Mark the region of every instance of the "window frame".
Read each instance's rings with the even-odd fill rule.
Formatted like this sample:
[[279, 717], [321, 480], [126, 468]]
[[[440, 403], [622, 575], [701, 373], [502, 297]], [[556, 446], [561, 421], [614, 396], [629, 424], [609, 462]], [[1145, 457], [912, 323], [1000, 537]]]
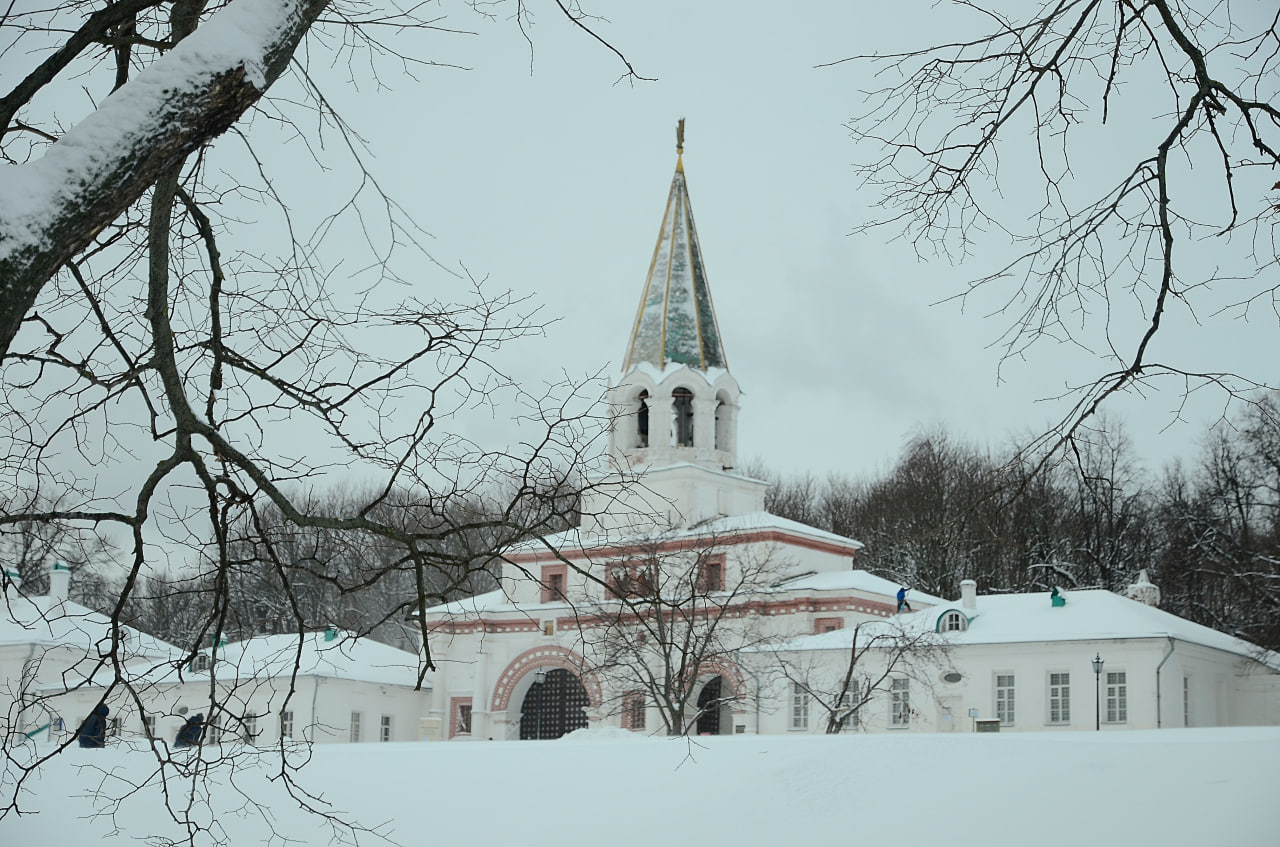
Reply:
[[544, 565], [541, 570], [541, 603], [547, 603], [566, 602], [568, 586], [567, 573], [567, 564], [555, 564], [553, 565]]
[[809, 722], [811, 694], [802, 683], [793, 681], [792, 685], [790, 714], [788, 727], [789, 731], [807, 731], [810, 726]]
[[394, 724], [392, 715], [383, 713], [380, 717], [379, 732], [379, 743], [389, 743], [393, 737]]
[[281, 740], [288, 739], [292, 739], [294, 723], [294, 714], [292, 710], [282, 710], [279, 715], [279, 737]]
[[363, 716], [361, 711], [352, 710], [350, 715], [348, 739], [349, 743], [361, 743]]
[[892, 677], [890, 684], [890, 729], [906, 729], [910, 727], [911, 708], [910, 703], [910, 679], [906, 677]]
[[[1048, 671], [1046, 675], [1046, 724], [1054, 726], [1066, 726], [1071, 724], [1071, 683], [1069, 671]], [[1055, 704], [1058, 711], [1058, 717], [1054, 718]], [[1055, 677], [1063, 678], [1055, 682]]]
[[1127, 671], [1123, 670], [1115, 671], [1104, 671], [1106, 678], [1103, 682], [1103, 693], [1104, 701], [1102, 722], [1108, 724], [1119, 725], [1127, 723]]
[[1003, 726], [1015, 726], [1017, 715], [1016, 704], [1016, 673], [1010, 672], [998, 672], [994, 673], [993, 700], [993, 713]]

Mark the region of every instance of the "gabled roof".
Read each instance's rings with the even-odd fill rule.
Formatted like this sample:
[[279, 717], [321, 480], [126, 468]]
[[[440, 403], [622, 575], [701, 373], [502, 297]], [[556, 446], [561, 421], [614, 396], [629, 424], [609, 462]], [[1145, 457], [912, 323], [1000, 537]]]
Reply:
[[623, 366], [624, 373], [645, 362], [662, 371], [671, 363], [682, 364], [699, 369], [727, 368], [689, 198], [682, 162], [683, 118], [678, 129], [678, 160], [657, 242]]
[[[1258, 660], [1280, 670], [1280, 656], [1237, 638], [1106, 590], [1097, 589], [1066, 592], [1064, 606], [1053, 607], [1048, 593], [982, 595], [977, 598], [976, 609], [964, 609], [959, 601], [943, 603], [922, 611], [896, 616], [894, 621], [874, 622], [867, 626], [900, 626], [910, 632], [936, 631], [938, 620], [950, 611], [961, 612], [969, 622], [966, 630], [945, 633], [946, 641], [955, 646], [1039, 642], [1158, 638], [1168, 638]], [[848, 649], [852, 633], [849, 629], [790, 640], [784, 650]]]
[[[297, 676], [310, 676], [408, 686], [416, 685], [419, 667], [419, 656], [366, 638], [356, 638], [350, 631], [304, 633], [300, 643], [298, 634], [265, 635], [223, 645], [216, 650], [217, 676], [227, 678], [233, 675], [240, 679], [260, 679], [289, 676], [297, 668]], [[207, 678], [207, 674], [184, 670], [184, 680]]]

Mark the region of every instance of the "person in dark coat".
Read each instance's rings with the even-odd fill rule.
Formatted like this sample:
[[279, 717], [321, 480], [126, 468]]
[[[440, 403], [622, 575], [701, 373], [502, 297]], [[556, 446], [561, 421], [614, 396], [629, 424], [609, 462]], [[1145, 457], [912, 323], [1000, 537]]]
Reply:
[[177, 734], [175, 741], [175, 747], [187, 747], [199, 745], [203, 732], [203, 713], [199, 713], [189, 718]]
[[901, 613], [904, 609], [908, 612], [913, 611], [906, 599], [907, 588], [901, 586], [897, 593], [897, 612]]
[[109, 707], [105, 704], [99, 704], [78, 730], [77, 735], [80, 746], [86, 748], [101, 748], [105, 746], [105, 739], [107, 726], [106, 719], [109, 713]]

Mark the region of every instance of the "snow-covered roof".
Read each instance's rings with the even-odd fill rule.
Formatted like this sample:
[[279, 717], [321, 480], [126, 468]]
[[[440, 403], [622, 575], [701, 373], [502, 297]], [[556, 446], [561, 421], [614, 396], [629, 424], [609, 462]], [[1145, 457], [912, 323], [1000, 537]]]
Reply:
[[[780, 583], [774, 587], [778, 590], [791, 591], [821, 591], [852, 590], [883, 595], [890, 598], [895, 598], [900, 584], [859, 569], [852, 569], [808, 574]], [[949, 601], [935, 596], [909, 589], [907, 599], [909, 604], [932, 605], [945, 604]]]
[[[514, 546], [508, 551], [512, 555], [545, 550], [549, 548], [564, 551], [567, 556], [578, 550], [588, 551], [642, 544], [673, 543], [702, 538], [711, 542], [737, 535], [765, 532], [779, 532], [805, 539], [857, 550], [865, 546], [859, 541], [763, 511], [720, 517], [692, 526], [664, 532], [591, 534], [583, 534], [577, 527]], [[898, 591], [896, 585], [891, 593]]]
[[[346, 631], [335, 631], [331, 635], [325, 632], [305, 633], [300, 640], [297, 634], [266, 635], [223, 645], [217, 649], [217, 676], [227, 678], [232, 667], [239, 679], [281, 677], [292, 675], [296, 667], [298, 676], [313, 676], [396, 685], [416, 685], [420, 661], [418, 655], [365, 638], [358, 638]], [[184, 670], [184, 680], [206, 676]]]
[[[1106, 590], [1096, 589], [1062, 593], [1067, 603], [1054, 608], [1048, 593], [984, 595], [977, 597], [975, 610], [965, 610], [959, 601], [946, 601], [927, 609], [897, 616], [891, 621], [876, 621], [866, 626], [903, 628], [910, 632], [935, 631], [940, 617], [954, 610], [968, 618], [968, 629], [945, 633], [948, 642], [957, 645], [1152, 638], [1169, 638], [1259, 660], [1280, 670], [1280, 655], [1266, 653], [1256, 645]], [[852, 629], [799, 638], [787, 643], [786, 650], [848, 649], [852, 635]], [[864, 625], [863, 634], [871, 634]]]
[[[110, 648], [112, 623], [109, 617], [73, 602], [50, 596], [25, 597], [11, 592], [0, 596], [0, 646], [33, 645], [48, 647], [64, 646], [94, 656], [105, 655]], [[171, 658], [181, 654], [179, 648], [127, 626], [120, 626], [124, 639], [124, 657]]]

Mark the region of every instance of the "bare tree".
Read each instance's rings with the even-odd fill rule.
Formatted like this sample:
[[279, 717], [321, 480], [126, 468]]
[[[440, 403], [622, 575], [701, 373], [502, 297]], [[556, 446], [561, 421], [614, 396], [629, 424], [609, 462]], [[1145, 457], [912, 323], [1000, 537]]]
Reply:
[[[110, 631], [90, 651], [102, 702], [119, 696], [144, 709], [146, 680], [132, 675], [126, 624], [142, 595], [180, 585], [181, 666], [250, 612], [236, 607], [235, 577], [270, 575], [283, 613], [300, 633], [316, 620], [307, 595], [318, 585], [367, 590], [394, 584], [419, 611], [484, 575], [503, 545], [563, 528], [575, 508], [565, 496], [603, 426], [591, 411], [596, 391], [575, 378], [530, 390], [489, 363], [498, 346], [539, 336], [548, 323], [524, 300], [438, 266], [420, 246], [414, 221], [382, 190], [361, 157], [363, 142], [324, 97], [322, 66], [331, 61], [367, 60], [370, 74], [428, 67], [432, 40], [450, 33], [428, 6], [297, 1], [111, 0], [99, 10], [68, 0], [36, 9], [11, 5], [0, 11], [0, 54], [31, 56], [31, 69], [0, 102], [0, 397], [0, 489], [31, 494], [0, 502], [0, 530], [25, 529], [49, 540], [65, 558], [75, 534], [100, 534], [122, 552], [119, 588], [109, 603]], [[343, 167], [358, 185], [323, 215], [301, 215], [271, 173], [272, 126], [302, 138], [320, 170]], [[293, 530], [378, 552], [370, 570], [350, 579], [298, 569]], [[456, 414], [478, 406], [521, 418], [521, 444], [486, 450], [449, 425]], [[18, 776], [4, 783], [0, 816], [12, 813], [27, 781], [49, 754], [5, 748]], [[368, 484], [363, 495], [331, 509], [311, 496], [317, 488], [350, 475]], [[363, 235], [364, 254], [333, 256], [324, 242], [336, 230]], [[577, 5], [556, 3], [557, 11], [588, 32], [592, 22]], [[288, 236], [266, 249], [252, 237], [266, 223]], [[98, 100], [81, 120], [66, 91], [85, 92]], [[426, 632], [421, 629], [423, 675], [433, 666]], [[164, 773], [176, 766], [163, 747], [153, 746]], [[527, 29], [529, 8], [516, 1], [516, 20]], [[481, 510], [444, 507], [485, 499]]]
[[1224, 0], [1207, 8], [1181, 0], [1050, 0], [1032, 11], [1016, 3], [1008, 14], [993, 3], [957, 2], [951, 32], [976, 19], [976, 34], [936, 46], [852, 58], [873, 65], [880, 87], [868, 93], [868, 108], [847, 127], [871, 152], [860, 172], [879, 193], [884, 214], [865, 226], [901, 230], [921, 254], [965, 255], [984, 233], [1006, 234], [1016, 254], [956, 296], [963, 301], [993, 288], [994, 308], [1011, 319], [999, 341], [1006, 360], [1023, 356], [1038, 342], [1071, 343], [1100, 352], [1105, 363], [1071, 392], [1071, 408], [1039, 445], [1051, 451], [1072, 441], [1111, 395], [1170, 382], [1186, 392], [1214, 384], [1240, 400], [1268, 377], [1215, 371], [1190, 362], [1157, 359], [1153, 342], [1172, 314], [1192, 324], [1252, 318], [1274, 325], [1278, 284], [1272, 203], [1266, 195], [1280, 161], [1280, 108], [1276, 102], [1280, 63], [1280, 17], [1268, 6]]
[[[784, 643], [773, 650], [780, 677], [790, 683], [795, 693], [809, 698], [823, 711], [826, 734], [834, 734], [865, 726], [866, 706], [879, 698], [891, 695], [895, 680], [914, 680], [930, 691], [935, 670], [949, 666], [949, 648], [943, 637], [931, 629], [919, 626], [920, 620], [912, 620], [913, 627], [904, 625], [901, 619], [861, 621], [850, 629], [809, 637], [850, 642], [844, 664], [826, 659], [835, 651], [789, 651]], [[890, 707], [911, 710], [910, 702], [899, 693], [899, 700]], [[904, 720], [909, 715], [900, 713], [898, 717]]]
[[723, 544], [714, 534], [666, 533], [627, 545], [631, 552], [623, 558], [604, 564], [603, 577], [594, 576], [604, 596], [579, 609], [586, 659], [593, 673], [609, 683], [625, 726], [635, 729], [649, 703], [657, 710], [665, 734], [674, 736], [721, 730], [720, 715], [726, 709], [751, 702], [757, 693], [743, 681], [741, 651], [765, 646], [773, 638], [759, 609], [771, 586], [780, 579], [785, 566], [771, 546]]

